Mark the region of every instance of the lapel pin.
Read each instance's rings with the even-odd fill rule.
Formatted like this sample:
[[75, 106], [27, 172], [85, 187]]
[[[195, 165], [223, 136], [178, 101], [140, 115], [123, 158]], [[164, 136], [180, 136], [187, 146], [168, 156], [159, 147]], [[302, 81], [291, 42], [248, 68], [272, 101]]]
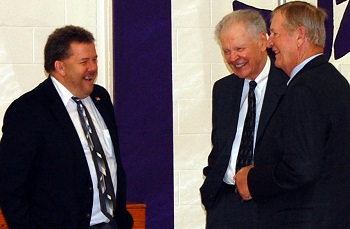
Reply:
[[95, 97], [96, 100], [99, 101], [102, 99], [99, 97]]

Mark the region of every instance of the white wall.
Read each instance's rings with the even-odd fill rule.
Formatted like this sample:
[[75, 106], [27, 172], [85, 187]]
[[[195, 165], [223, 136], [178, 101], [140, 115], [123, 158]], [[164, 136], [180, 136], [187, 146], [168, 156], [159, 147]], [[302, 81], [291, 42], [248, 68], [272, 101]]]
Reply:
[[[206, 164], [207, 157], [211, 148], [210, 138], [211, 126], [211, 91], [213, 83], [218, 79], [230, 73], [221, 56], [220, 50], [214, 39], [214, 28], [216, 24], [223, 16], [232, 11], [232, 0], [172, 0], [173, 86], [174, 108], [174, 130], [175, 228], [184, 229], [205, 228], [205, 214], [200, 203], [199, 188], [203, 181], [202, 169]], [[40, 0], [0, 0], [0, 127], [5, 112], [9, 104], [17, 97], [33, 88], [45, 78], [43, 67], [43, 50], [47, 37], [55, 28], [70, 24], [78, 25], [89, 29], [97, 39], [97, 49], [99, 57], [99, 78], [98, 83], [104, 86], [112, 93], [113, 79], [112, 80], [111, 1], [95, 0], [58, 0], [54, 1]], [[248, 4], [259, 8], [272, 9], [278, 5], [279, 0], [240, 0]], [[349, 77], [350, 73], [350, 55], [338, 60], [331, 60], [343, 74]], [[347, 3], [335, 7], [335, 27], [336, 31]], [[307, 2], [316, 4], [316, 0]]]

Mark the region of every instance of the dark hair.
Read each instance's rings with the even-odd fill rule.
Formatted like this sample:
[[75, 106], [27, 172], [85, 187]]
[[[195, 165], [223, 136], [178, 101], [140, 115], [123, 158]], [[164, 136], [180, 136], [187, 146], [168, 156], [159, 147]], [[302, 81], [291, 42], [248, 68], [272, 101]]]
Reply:
[[82, 43], [93, 43], [95, 40], [91, 32], [88, 31], [81, 27], [70, 25], [64, 27], [56, 29], [48, 38], [47, 42], [44, 49], [44, 66], [45, 70], [49, 73], [54, 70], [54, 65], [55, 61], [64, 59], [70, 56], [71, 54], [69, 51], [71, 43], [75, 42]]

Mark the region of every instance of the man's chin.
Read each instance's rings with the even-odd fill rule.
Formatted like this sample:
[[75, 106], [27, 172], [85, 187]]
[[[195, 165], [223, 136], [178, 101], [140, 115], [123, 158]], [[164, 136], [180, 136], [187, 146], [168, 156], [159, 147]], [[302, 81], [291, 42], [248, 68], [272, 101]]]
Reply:
[[241, 72], [235, 72], [235, 73], [238, 77], [242, 79], [247, 79], [245, 78], [250, 79], [251, 75], [251, 72], [243, 71], [239, 71]]
[[277, 68], [282, 68], [283, 65], [282, 64], [280, 60], [276, 59], [274, 63]]

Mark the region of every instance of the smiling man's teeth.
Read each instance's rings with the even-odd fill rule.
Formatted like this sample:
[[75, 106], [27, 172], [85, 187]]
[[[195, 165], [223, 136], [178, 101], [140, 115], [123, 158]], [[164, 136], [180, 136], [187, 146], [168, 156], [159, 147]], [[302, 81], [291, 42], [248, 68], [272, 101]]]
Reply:
[[234, 66], [237, 68], [239, 68], [245, 65], [243, 64], [238, 64]]
[[93, 78], [91, 77], [87, 76], [83, 78], [86, 80], [91, 80]]

